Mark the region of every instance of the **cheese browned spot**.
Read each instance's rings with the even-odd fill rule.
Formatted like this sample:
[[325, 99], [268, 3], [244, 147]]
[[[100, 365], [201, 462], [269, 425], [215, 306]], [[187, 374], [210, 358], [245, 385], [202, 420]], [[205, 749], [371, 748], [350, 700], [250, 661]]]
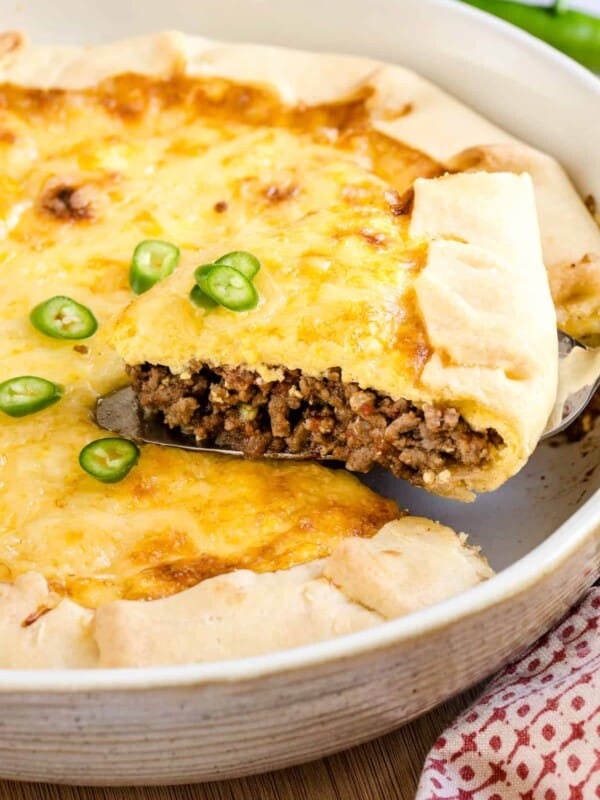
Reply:
[[90, 187], [70, 185], [62, 181], [53, 181], [44, 191], [40, 200], [40, 207], [42, 211], [61, 221], [73, 221], [92, 220], [95, 215], [93, 203], [93, 193]]
[[273, 184], [266, 187], [263, 192], [265, 197], [270, 201], [274, 203], [281, 202], [292, 198], [298, 194], [301, 188], [296, 184], [285, 184], [281, 186], [275, 185]]

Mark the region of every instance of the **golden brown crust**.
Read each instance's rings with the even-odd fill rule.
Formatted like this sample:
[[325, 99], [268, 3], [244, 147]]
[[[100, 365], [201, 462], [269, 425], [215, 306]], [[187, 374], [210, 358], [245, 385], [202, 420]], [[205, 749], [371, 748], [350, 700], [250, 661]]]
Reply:
[[493, 574], [486, 561], [448, 528], [421, 518], [408, 517], [387, 525], [363, 546], [357, 539], [349, 539], [340, 544], [328, 559], [263, 576], [241, 571], [212, 579], [174, 597], [146, 604], [120, 601], [101, 607], [96, 614], [95, 633], [99, 645], [101, 666], [118, 667], [183, 663], [256, 655], [334, 637], [375, 625], [385, 620], [423, 608], [475, 585]]
[[[485, 470], [473, 470], [464, 476], [465, 486], [474, 492], [494, 489], [519, 470], [534, 449], [545, 426], [556, 396], [558, 362], [554, 312], [542, 262], [531, 182], [527, 175], [477, 173], [448, 176], [430, 181], [420, 179], [415, 182], [415, 203], [410, 229], [412, 235], [432, 238], [427, 265], [416, 281], [417, 298], [425, 320], [433, 354], [424, 367], [420, 381], [437, 403], [456, 404], [475, 430], [491, 427], [499, 432], [506, 445]], [[444, 491], [439, 476], [432, 476], [431, 488]]]
[[476, 549], [466, 546], [466, 537], [455, 534], [451, 529], [426, 519], [410, 517], [387, 525], [372, 539], [364, 540], [349, 538], [340, 543], [325, 565], [323, 574], [350, 599], [380, 614], [386, 619], [391, 619], [437, 603], [492, 575], [492, 571]]
[[40, 668], [126, 667], [186, 663], [255, 655], [350, 633], [439, 602], [492, 576], [492, 571], [483, 557], [450, 529], [425, 519], [408, 517], [387, 524], [370, 541], [350, 538], [339, 544], [329, 558], [263, 575], [241, 570], [209, 579], [172, 597], [149, 602], [117, 601], [103, 605], [94, 613], [66, 600], [58, 601], [41, 575], [32, 572], [21, 576], [12, 584], [0, 584], [0, 668]]
[[523, 144], [514, 144], [472, 147], [454, 156], [448, 163], [449, 169], [458, 171], [527, 172], [532, 177], [541, 232], [544, 261], [548, 271], [553, 299], [556, 307], [559, 327], [576, 337], [593, 341], [600, 336], [600, 230], [591, 212], [581, 200], [562, 168], [554, 159]]

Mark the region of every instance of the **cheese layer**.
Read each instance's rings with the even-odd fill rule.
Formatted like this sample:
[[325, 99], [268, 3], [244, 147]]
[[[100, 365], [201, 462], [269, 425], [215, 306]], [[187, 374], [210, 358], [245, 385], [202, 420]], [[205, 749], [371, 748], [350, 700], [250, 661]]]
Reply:
[[[266, 236], [247, 229], [229, 242], [234, 249], [249, 249], [263, 264], [254, 282], [261, 298], [255, 311], [235, 314], [225, 308], [199, 309], [188, 300], [194, 281], [191, 266], [184, 263], [170, 278], [135, 300], [119, 319], [112, 340], [127, 363], [165, 364], [175, 372], [185, 372], [193, 362], [233, 365], [243, 364], [257, 370], [266, 380], [280, 377], [272, 365], [281, 365], [317, 376], [331, 367], [341, 367], [343, 379], [398, 397], [418, 395], [415, 383], [430, 354], [425, 328], [417, 307], [413, 284], [426, 261], [427, 245], [408, 241], [407, 220], [396, 218], [388, 208], [369, 205], [358, 208], [341, 203]], [[375, 177], [370, 191], [384, 193]], [[210, 254], [216, 258], [222, 253], [213, 249]]]
[[[328, 554], [341, 536], [370, 536], [397, 513], [396, 505], [372, 493], [347, 474], [313, 466], [258, 464], [145, 447], [138, 467], [120, 484], [102, 485], [81, 471], [77, 459], [83, 445], [102, 435], [91, 418], [96, 397], [126, 382], [121, 359], [107, 343], [108, 324], [131, 300], [127, 271], [134, 246], [144, 238], [163, 238], [182, 247], [182, 266], [190, 267], [233, 240], [243, 242], [242, 229], [255, 232], [280, 228], [317, 209], [335, 204], [359, 210], [375, 207], [389, 225], [403, 226], [393, 215], [400, 197], [386, 189], [388, 179], [401, 191], [418, 175], [436, 175], [440, 168], [430, 159], [365, 128], [364, 99], [329, 107], [284, 110], [267, 91], [236, 86], [220, 80], [175, 79], [163, 82], [128, 76], [106, 82], [96, 90], [66, 92], [0, 87], [0, 104], [0, 380], [24, 374], [39, 375], [63, 384], [67, 390], [59, 405], [18, 421], [2, 415], [0, 422], [0, 580], [8, 580], [32, 568], [44, 573], [56, 590], [90, 606], [114, 597], [159, 597], [189, 586], [202, 578], [241, 566], [261, 571], [283, 568]], [[63, 293], [92, 308], [101, 326], [94, 338], [78, 343], [51, 340], [33, 329], [27, 316], [34, 304]], [[356, 258], [379, 253], [378, 233], [367, 228], [354, 233], [346, 246], [357, 243]], [[418, 262], [418, 251], [389, 267], [401, 273]], [[348, 292], [370, 292], [369, 287], [349, 284]], [[316, 253], [314, 271], [329, 268]]]

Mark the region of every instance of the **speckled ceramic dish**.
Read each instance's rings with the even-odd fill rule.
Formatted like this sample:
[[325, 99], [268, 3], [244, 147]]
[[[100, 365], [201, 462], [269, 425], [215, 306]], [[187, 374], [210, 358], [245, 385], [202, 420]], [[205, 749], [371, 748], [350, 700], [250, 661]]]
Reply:
[[[412, 510], [470, 533], [471, 542], [482, 545], [498, 576], [440, 605], [366, 631], [332, 641], [265, 656], [218, 663], [138, 670], [0, 671], [0, 775], [5, 778], [87, 784], [139, 784], [187, 782], [230, 777], [282, 767], [321, 756], [389, 731], [492, 672], [556, 621], [594, 579], [600, 567], [600, 505], [599, 430], [578, 442], [550, 441], [540, 446], [526, 468], [499, 490], [468, 506], [434, 497], [382, 474], [369, 476], [368, 483]], [[520, 32], [460, 4], [442, 0], [304, 1], [219, 0], [123, 3], [113, 0], [92, 4], [67, 0], [0, 2], [3, 28], [24, 29], [37, 42], [104, 42], [152, 30], [174, 28], [224, 39], [253, 41], [372, 56], [414, 68], [518, 136], [552, 153], [566, 166], [582, 193], [600, 195], [600, 168], [593, 116], [600, 106], [600, 83], [578, 66]]]

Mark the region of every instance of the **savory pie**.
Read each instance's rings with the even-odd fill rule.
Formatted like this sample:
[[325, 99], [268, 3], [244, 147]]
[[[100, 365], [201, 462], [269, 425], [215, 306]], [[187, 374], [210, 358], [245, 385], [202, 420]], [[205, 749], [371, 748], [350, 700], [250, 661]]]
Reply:
[[[398, 216], [385, 197], [389, 190], [383, 180], [362, 175], [360, 202], [343, 194], [357, 173], [337, 164], [340, 197], [326, 210], [310, 212], [302, 219], [268, 235], [244, 231], [226, 243], [235, 251], [248, 249], [263, 265], [254, 282], [260, 298], [255, 309], [237, 313], [221, 306], [200, 309], [189, 300], [195, 271], [186, 265], [131, 303], [119, 319], [111, 341], [127, 363], [142, 406], [202, 440], [241, 449], [254, 458], [272, 451], [339, 459], [350, 469], [365, 472], [378, 463], [414, 483], [456, 499], [471, 499], [471, 492], [493, 490], [520, 469], [537, 444], [556, 397], [557, 346], [555, 317], [540, 250], [533, 194], [528, 176], [477, 173], [416, 180], [411, 208]], [[211, 263], [219, 251], [202, 248], [202, 259]]]
[[[179, 416], [195, 373], [209, 371], [215, 394], [262, 380], [271, 392], [308, 379], [322, 404], [325, 388], [358, 410], [357, 432], [372, 404], [391, 425], [403, 419], [422, 434], [413, 456], [429, 461], [429, 448], [443, 461], [390, 467], [435, 491], [462, 498], [497, 485], [518, 469], [536, 444], [555, 391], [555, 320], [542, 265], [532, 186], [538, 210], [544, 260], [562, 326], [579, 336], [599, 333], [598, 232], [586, 208], [554, 161], [520, 144], [413, 73], [367, 60], [216, 43], [171, 32], [101, 47], [30, 47], [18, 33], [0, 37], [0, 165], [1, 417], [0, 667], [138, 666], [241, 656], [298, 645], [363, 628], [442, 600], [492, 575], [483, 557], [443, 525], [407, 516], [345, 472], [315, 465], [246, 461], [145, 445], [118, 474], [110, 448], [98, 451], [95, 474], [83, 456], [102, 434], [91, 417], [97, 397], [127, 383], [125, 360], [143, 401], [185, 427], [191, 424]], [[260, 297], [255, 311], [198, 308], [188, 300], [195, 268], [237, 248], [257, 254], [263, 267], [254, 280]], [[131, 303], [130, 264], [135, 247], [147, 240], [169, 243], [181, 253], [174, 274]], [[154, 389], [166, 379], [176, 397], [161, 399]], [[288, 438], [286, 423], [268, 397], [281, 436]], [[439, 439], [453, 449], [450, 459], [440, 454]]]

